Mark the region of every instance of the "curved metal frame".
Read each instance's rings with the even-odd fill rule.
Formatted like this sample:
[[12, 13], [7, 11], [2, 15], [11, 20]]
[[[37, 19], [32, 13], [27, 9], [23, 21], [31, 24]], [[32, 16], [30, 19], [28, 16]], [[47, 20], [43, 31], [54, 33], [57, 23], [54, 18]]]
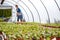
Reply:
[[33, 21], [34, 23], [34, 17], [32, 12], [28, 6], [22, 1], [21, 1], [29, 10], [31, 13]]
[[60, 12], [60, 8], [56, 0], [54, 0], [54, 1], [57, 6]]
[[41, 19], [38, 11], [34, 4], [29, 0], [28, 0], [32, 5], [35, 9], [37, 11], [40, 23], [41, 23]]
[[[40, 0], [40, 1], [44, 7], [47, 13], [48, 17], [48, 20], [50, 24], [50, 19], [48, 11], [46, 7], [42, 1], [43, 0]], [[37, 12], [39, 17], [39, 21], [41, 22], [41, 19], [38, 11], [34, 4], [29, 0], [28, 1], [30, 2]], [[34, 23], [34, 17], [32, 12], [28, 6], [22, 1], [21, 1], [29, 10], [31, 13], [33, 21]], [[60, 10], [59, 6], [56, 0], [54, 0], [54, 1], [57, 6], [60, 12]], [[24, 10], [25, 11], [29, 21], [29, 17], [25, 9], [19, 4], [19, 6], [21, 6]], [[17, 2], [13, 0], [13, 2], [17, 3]]]
[[44, 7], [47, 13], [48, 17], [48, 21], [50, 24], [50, 19], [48, 11], [46, 7], [42, 1], [43, 0], [40, 0], [40, 1]]

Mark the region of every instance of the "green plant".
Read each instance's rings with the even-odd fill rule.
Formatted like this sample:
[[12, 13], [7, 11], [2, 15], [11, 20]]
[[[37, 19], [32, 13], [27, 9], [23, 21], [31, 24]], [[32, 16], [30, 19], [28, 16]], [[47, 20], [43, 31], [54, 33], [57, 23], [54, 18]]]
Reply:
[[32, 40], [32, 38], [36, 39], [37, 40], [41, 38], [39, 37], [42, 37], [48, 40], [50, 37], [56, 35], [54, 36], [60, 37], [59, 34], [60, 36], [60, 28], [50, 28], [41, 26], [41, 24], [37, 23], [28, 23], [30, 22], [26, 23], [21, 24], [23, 25], [13, 23], [1, 22], [0, 23], [0, 30], [1, 30], [9, 36], [9, 40], [14, 40], [16, 38], [23, 38], [25, 40]]

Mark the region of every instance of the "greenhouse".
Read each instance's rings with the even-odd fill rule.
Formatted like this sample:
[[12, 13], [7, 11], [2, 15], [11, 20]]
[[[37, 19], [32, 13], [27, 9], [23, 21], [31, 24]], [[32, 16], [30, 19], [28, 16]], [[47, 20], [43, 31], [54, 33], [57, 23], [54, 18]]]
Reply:
[[[3, 39], [0, 38], [2, 40], [60, 40], [60, 0], [0, 0], [0, 31], [4, 32], [6, 35], [6, 39], [2, 37]], [[23, 22], [22, 23], [18, 23], [18, 19], [17, 14], [18, 13], [21, 11], [23, 17], [19, 16], [21, 19], [19, 19], [19, 22]], [[17, 7], [21, 10], [17, 10], [16, 8]], [[19, 6], [16, 6], [17, 5]]]

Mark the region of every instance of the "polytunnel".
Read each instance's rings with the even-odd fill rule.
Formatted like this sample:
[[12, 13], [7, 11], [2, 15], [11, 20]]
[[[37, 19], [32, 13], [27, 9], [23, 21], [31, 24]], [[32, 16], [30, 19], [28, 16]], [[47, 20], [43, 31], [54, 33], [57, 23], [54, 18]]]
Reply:
[[0, 8], [2, 6], [12, 6], [12, 15], [10, 19], [9, 18], [9, 22], [16, 22], [17, 19], [16, 14], [16, 10], [15, 5], [17, 4], [21, 10], [23, 14], [23, 20], [24, 18], [26, 22], [32, 22], [45, 23], [51, 23], [60, 22], [60, 0], [5, 0], [3, 4], [1, 6], [0, 4]]

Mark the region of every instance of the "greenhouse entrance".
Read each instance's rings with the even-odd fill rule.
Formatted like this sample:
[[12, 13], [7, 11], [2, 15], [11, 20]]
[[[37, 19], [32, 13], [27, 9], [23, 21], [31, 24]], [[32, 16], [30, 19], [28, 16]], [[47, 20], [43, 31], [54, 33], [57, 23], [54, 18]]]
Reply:
[[0, 22], [8, 22], [8, 21], [10, 18], [12, 14], [12, 7], [10, 6], [0, 6]]

